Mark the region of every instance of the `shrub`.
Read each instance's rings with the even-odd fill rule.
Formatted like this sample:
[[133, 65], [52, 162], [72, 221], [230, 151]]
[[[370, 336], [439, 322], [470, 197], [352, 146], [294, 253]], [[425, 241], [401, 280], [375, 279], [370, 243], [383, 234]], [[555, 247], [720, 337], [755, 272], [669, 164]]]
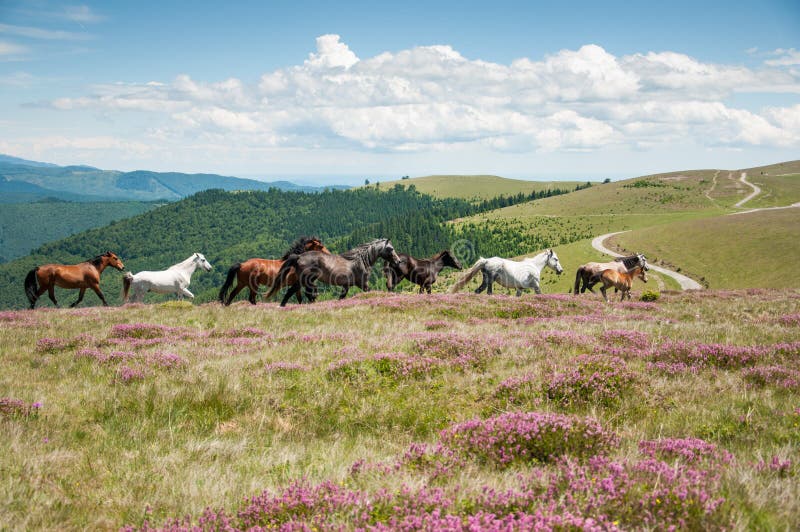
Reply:
[[597, 403], [605, 405], [610, 405], [615, 403], [620, 399], [621, 395], [633, 385], [635, 377], [621, 358], [601, 355], [581, 355], [575, 359], [576, 367], [566, 371], [557, 372], [553, 371], [543, 383], [543, 393], [549, 399], [565, 405], [570, 405], [586, 403]]
[[660, 297], [660, 293], [656, 291], [650, 290], [646, 290], [641, 293], [640, 300], [646, 302], [652, 302], [657, 301]]
[[516, 463], [547, 462], [564, 455], [586, 457], [605, 452], [618, 444], [617, 435], [605, 430], [595, 418], [579, 417], [553, 413], [523, 412], [512, 412], [482, 420], [475, 419], [454, 425], [441, 432], [441, 443], [457, 454], [501, 467]]

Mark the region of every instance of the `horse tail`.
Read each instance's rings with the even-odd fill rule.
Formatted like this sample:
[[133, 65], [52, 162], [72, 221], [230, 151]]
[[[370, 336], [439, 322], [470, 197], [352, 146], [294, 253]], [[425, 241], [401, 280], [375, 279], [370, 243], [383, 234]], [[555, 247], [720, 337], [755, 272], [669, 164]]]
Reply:
[[583, 278], [584, 272], [584, 268], [585, 267], [581, 266], [576, 270], [576, 275], [574, 287], [574, 295], [578, 295], [582, 278]]
[[279, 270], [268, 293], [263, 297], [267, 299], [271, 298], [283, 285], [291, 269], [297, 265], [300, 255], [292, 254], [284, 261]]
[[488, 259], [480, 257], [472, 267], [467, 271], [465, 275], [454, 284], [449, 290], [450, 293], [454, 293], [462, 288], [483, 268], [486, 263]]
[[130, 272], [127, 272], [123, 278], [123, 287], [122, 294], [123, 304], [127, 301], [132, 283], [134, 279], [134, 275]]
[[238, 273], [241, 268], [241, 264], [242, 263], [238, 262], [230, 267], [227, 274], [227, 277], [219, 292], [218, 297], [221, 303], [226, 304], [226, 300], [228, 292], [232, 285], [234, 280]]
[[28, 272], [24, 281], [25, 292], [28, 299], [30, 303], [32, 309], [37, 297], [38, 288], [37, 277], [37, 273], [40, 267], [36, 267]]

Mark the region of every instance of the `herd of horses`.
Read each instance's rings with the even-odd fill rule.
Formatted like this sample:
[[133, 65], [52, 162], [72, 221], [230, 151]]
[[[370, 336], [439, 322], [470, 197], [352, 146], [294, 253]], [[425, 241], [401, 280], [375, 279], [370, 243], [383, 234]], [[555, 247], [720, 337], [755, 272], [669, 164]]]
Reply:
[[[383, 259], [387, 290], [392, 291], [404, 279], [418, 285], [420, 293], [430, 293], [439, 273], [446, 267], [462, 270], [462, 265], [452, 251], [444, 250], [430, 258], [418, 259], [406, 254], [396, 252], [390, 240], [385, 238], [375, 239], [341, 254], [332, 254], [317, 237], [300, 237], [279, 260], [252, 258], [229, 267], [226, 279], [218, 294], [219, 301], [227, 307], [244, 288], [249, 288], [248, 301], [255, 306], [260, 286], [270, 286], [265, 298], [269, 299], [282, 288], [288, 288], [279, 306], [285, 306], [293, 295], [301, 304], [304, 296], [309, 303], [318, 298], [317, 281], [343, 288], [338, 298], [343, 300], [352, 286], [369, 291], [369, 278], [374, 265], [379, 259]], [[109, 251], [75, 265], [47, 264], [31, 269], [23, 282], [31, 310], [46, 291], [54, 305], [58, 306], [54, 288], [79, 289], [79, 297], [71, 306], [75, 306], [83, 300], [86, 289], [92, 289], [107, 307], [107, 302], [100, 288], [100, 275], [109, 266], [124, 271], [124, 263], [115, 253]], [[515, 290], [518, 297], [524, 289], [532, 289], [539, 295], [541, 272], [546, 267], [560, 275], [564, 271], [555, 252], [548, 250], [518, 262], [498, 257], [481, 258], [450, 288], [450, 292], [458, 291], [480, 272], [484, 278], [475, 292], [492, 294], [494, 282]], [[211, 272], [212, 266], [200, 252], [162, 271], [127, 272], [123, 279], [123, 301], [142, 301], [147, 292], [167, 294], [173, 293], [180, 297], [195, 297], [188, 289], [192, 275], [198, 267]], [[607, 290], [612, 287], [621, 293], [621, 300], [630, 299], [631, 284], [635, 277], [647, 282], [647, 261], [643, 254], [636, 254], [603, 263], [591, 262], [580, 266], [577, 271], [573, 291], [576, 295], [587, 290], [594, 293], [593, 287], [598, 284], [604, 299], [608, 301]]]

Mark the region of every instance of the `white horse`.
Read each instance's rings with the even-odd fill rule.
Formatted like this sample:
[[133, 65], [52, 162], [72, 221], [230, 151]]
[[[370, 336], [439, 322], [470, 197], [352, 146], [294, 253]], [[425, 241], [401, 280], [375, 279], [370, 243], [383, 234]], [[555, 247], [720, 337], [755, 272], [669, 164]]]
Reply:
[[131, 302], [142, 301], [145, 294], [150, 291], [163, 294], [176, 293], [181, 300], [184, 296], [194, 298], [193, 294], [188, 290], [192, 275], [198, 266], [202, 267], [207, 272], [212, 270], [212, 266], [201, 253], [194, 253], [189, 258], [162, 271], [142, 271], [135, 274], [128, 272], [123, 278], [123, 302], [127, 301], [129, 292], [132, 288]]
[[522, 289], [533, 288], [536, 294], [541, 294], [540, 283], [541, 270], [545, 267], [549, 267], [560, 275], [563, 269], [556, 254], [551, 248], [531, 258], [526, 258], [519, 262], [498, 257], [486, 258], [480, 257], [463, 278], [458, 281], [451, 287], [450, 292], [455, 292], [460, 289], [474, 277], [481, 270], [483, 274], [483, 281], [475, 292], [479, 293], [486, 289], [488, 294], [492, 294], [492, 286], [495, 281], [508, 288], [515, 288], [517, 297], [521, 295]]

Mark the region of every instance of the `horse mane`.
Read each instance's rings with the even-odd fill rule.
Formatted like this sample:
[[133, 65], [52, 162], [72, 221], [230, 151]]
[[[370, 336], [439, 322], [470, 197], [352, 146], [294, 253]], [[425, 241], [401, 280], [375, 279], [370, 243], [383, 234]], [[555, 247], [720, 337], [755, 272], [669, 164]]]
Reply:
[[639, 264], [639, 255], [636, 254], [623, 257], [618, 257], [613, 260], [616, 262], [622, 262], [625, 268], [629, 270]]
[[339, 256], [349, 260], [362, 259], [369, 255], [369, 251], [380, 242], [386, 242], [390, 239], [383, 238], [379, 238], [369, 242], [362, 244], [343, 253]]
[[103, 257], [107, 255], [107, 253], [102, 253], [90, 259], [85, 260], [84, 262], [90, 263], [97, 268], [99, 267], [102, 262], [103, 258]]
[[314, 236], [301, 236], [292, 243], [289, 249], [280, 259], [284, 261], [287, 260], [290, 255], [294, 254], [298, 255], [305, 252], [305, 245], [310, 241], [315, 240], [319, 240], [319, 238]]

